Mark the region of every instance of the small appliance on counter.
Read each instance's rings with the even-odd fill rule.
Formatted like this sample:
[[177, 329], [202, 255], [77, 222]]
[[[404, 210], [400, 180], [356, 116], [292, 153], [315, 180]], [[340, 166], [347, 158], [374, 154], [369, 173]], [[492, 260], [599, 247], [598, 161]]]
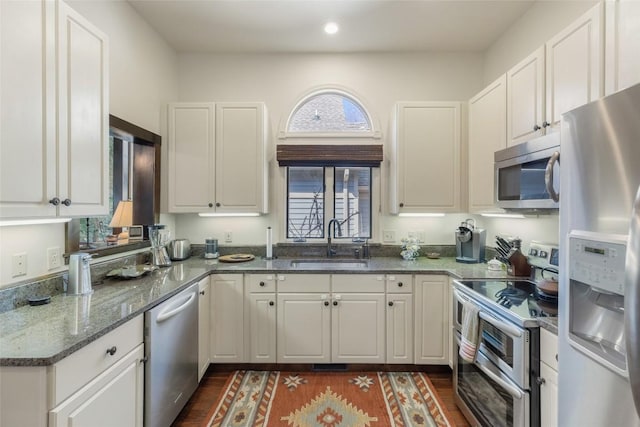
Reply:
[[204, 258], [209, 259], [216, 259], [219, 257], [218, 246], [218, 240], [214, 238], [209, 238], [205, 239], [205, 247]]
[[85, 295], [93, 293], [91, 282], [91, 274], [89, 261], [90, 261], [92, 257], [89, 253], [79, 252], [70, 255], [69, 264], [69, 278], [67, 286], [67, 295]]
[[455, 233], [456, 241], [456, 261], [463, 263], [478, 263], [483, 261], [485, 257], [486, 230], [476, 228], [474, 219], [467, 219], [457, 228]]
[[176, 239], [169, 242], [168, 247], [169, 256], [172, 261], [178, 261], [188, 259], [191, 255], [191, 245], [189, 239]]
[[167, 252], [166, 245], [168, 244], [170, 237], [170, 232], [165, 229], [165, 225], [157, 224], [148, 226], [150, 245], [151, 243], [151, 250], [153, 258], [153, 264], [160, 267], [171, 265], [171, 261]]

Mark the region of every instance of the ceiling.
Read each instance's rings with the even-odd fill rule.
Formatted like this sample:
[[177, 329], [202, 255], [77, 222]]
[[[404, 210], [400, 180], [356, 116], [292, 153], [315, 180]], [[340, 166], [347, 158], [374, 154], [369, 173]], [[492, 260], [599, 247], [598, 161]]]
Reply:
[[[279, 52], [283, 53], [318, 52], [404, 52], [420, 51], [441, 52], [483, 52], [520, 17], [530, 8], [535, 0], [499, 0], [495, 1], [477, 0], [335, 0], [128, 0], [143, 18], [178, 52]], [[332, 37], [324, 33], [323, 26], [328, 20], [339, 24], [340, 31]]]

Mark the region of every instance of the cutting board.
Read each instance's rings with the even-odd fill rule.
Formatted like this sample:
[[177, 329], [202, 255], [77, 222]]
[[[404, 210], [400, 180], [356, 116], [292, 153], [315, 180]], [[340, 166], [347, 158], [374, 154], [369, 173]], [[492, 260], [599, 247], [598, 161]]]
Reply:
[[255, 256], [251, 254], [230, 254], [232, 255], [228, 255], [220, 256], [219, 259], [220, 262], [227, 262], [231, 263], [244, 262], [254, 260]]

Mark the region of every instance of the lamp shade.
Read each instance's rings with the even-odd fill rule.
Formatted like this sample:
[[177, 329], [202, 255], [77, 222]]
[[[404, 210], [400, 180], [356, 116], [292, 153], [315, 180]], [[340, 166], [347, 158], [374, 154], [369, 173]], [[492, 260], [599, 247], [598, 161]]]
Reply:
[[133, 202], [130, 200], [123, 200], [118, 203], [117, 207], [109, 226], [109, 227], [114, 228], [130, 227], [133, 223]]

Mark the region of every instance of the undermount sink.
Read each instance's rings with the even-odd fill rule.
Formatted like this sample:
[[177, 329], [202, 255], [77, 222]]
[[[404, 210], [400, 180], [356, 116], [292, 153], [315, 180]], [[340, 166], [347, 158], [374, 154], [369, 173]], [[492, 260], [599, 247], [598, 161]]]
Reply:
[[366, 260], [347, 259], [308, 259], [302, 260], [292, 260], [289, 265], [293, 268], [307, 268], [330, 269], [342, 269], [365, 268], [369, 265]]

